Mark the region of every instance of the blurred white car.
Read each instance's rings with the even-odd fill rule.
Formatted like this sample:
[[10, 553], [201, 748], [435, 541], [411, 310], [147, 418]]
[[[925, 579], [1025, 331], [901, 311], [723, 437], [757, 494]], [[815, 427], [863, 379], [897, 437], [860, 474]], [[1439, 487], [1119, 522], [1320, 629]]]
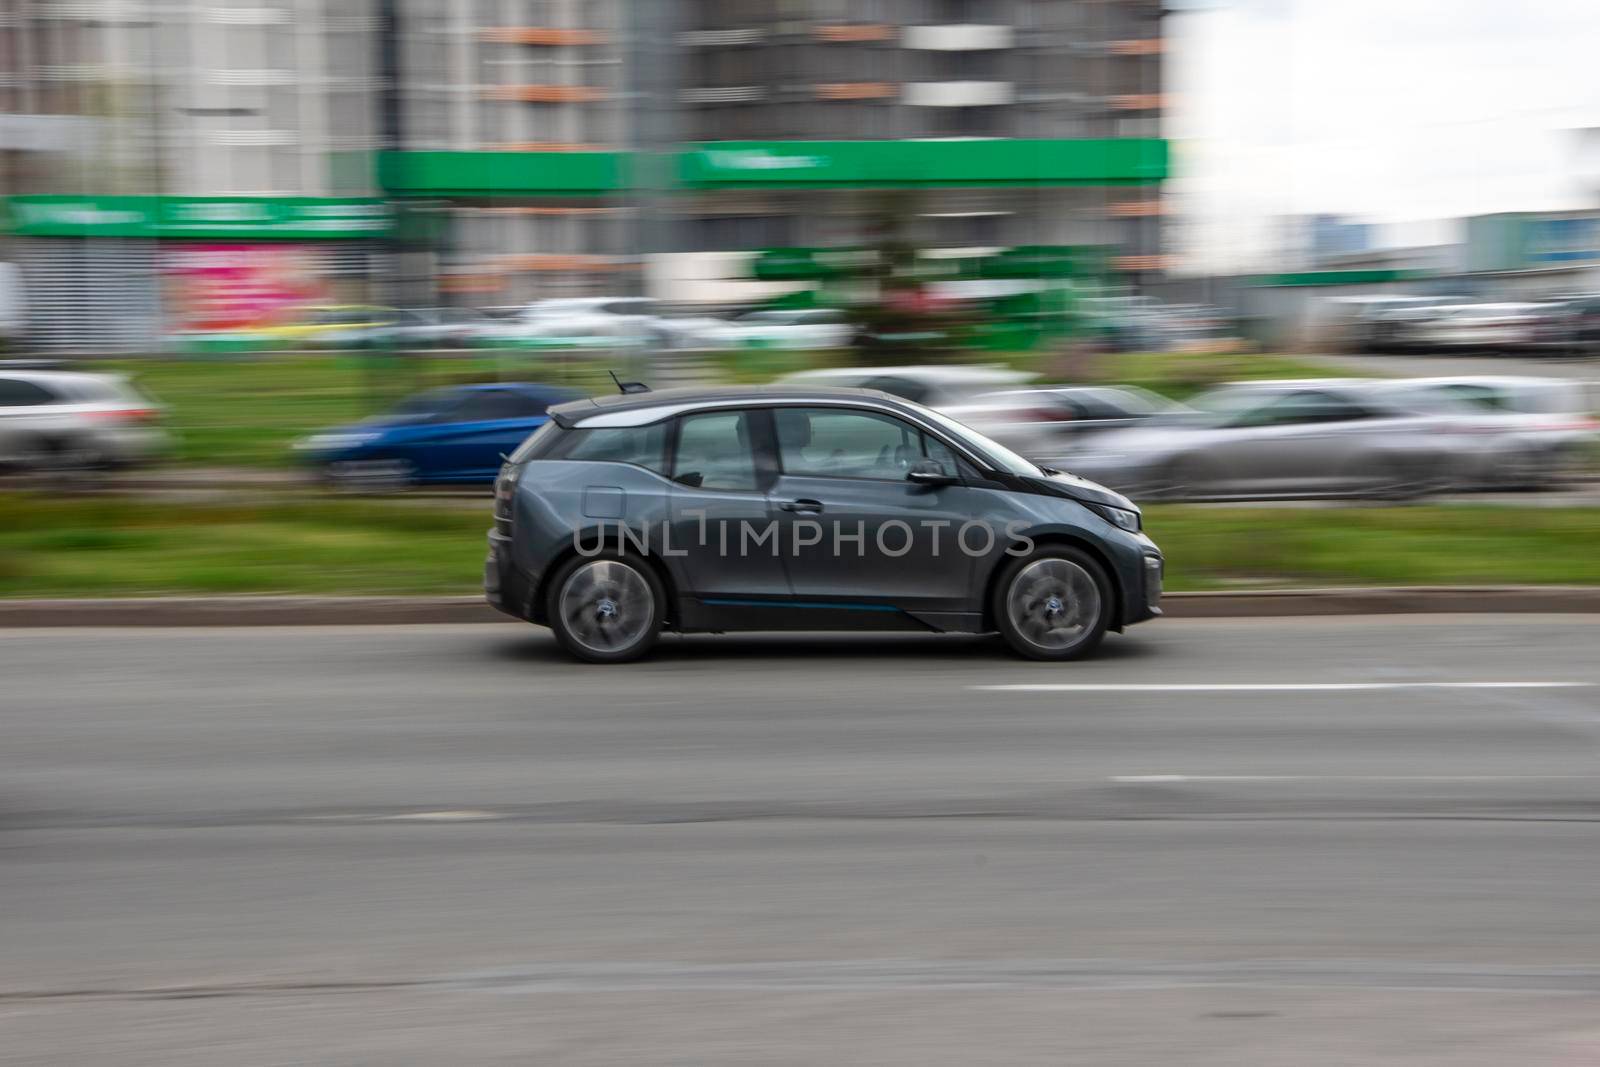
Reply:
[[511, 318], [496, 321], [482, 332], [487, 339], [504, 343], [591, 346], [644, 345], [673, 348], [691, 346], [702, 331], [721, 325], [717, 319], [671, 317], [661, 314], [658, 302], [648, 297], [589, 297], [543, 300], [530, 305]]
[[1600, 440], [1600, 423], [1593, 419], [1583, 383], [1530, 376], [1464, 376], [1399, 380], [1383, 384], [1388, 391], [1406, 405], [1455, 417], [1467, 433], [1468, 455], [1461, 465], [1461, 483], [1471, 487], [1538, 488], [1560, 482], [1585, 460]]
[[128, 465], [145, 461], [165, 451], [172, 442], [160, 425], [162, 408], [135, 391], [123, 378], [109, 375], [45, 370], [0, 370], [0, 464], [13, 469], [74, 469]]
[[471, 309], [451, 307], [402, 309], [395, 313], [394, 322], [376, 331], [379, 341], [399, 347], [429, 348], [442, 347], [465, 347], [488, 333], [497, 323], [480, 312]]
[[1550, 305], [1534, 303], [1482, 303], [1435, 307], [1413, 319], [1396, 322], [1397, 339], [1404, 347], [1432, 351], [1508, 351], [1527, 347], [1534, 342], [1550, 311]]
[[853, 340], [854, 331], [841, 312], [833, 309], [793, 309], [789, 310], [763, 310], [746, 313], [731, 320], [713, 320], [714, 324], [694, 333], [693, 340], [698, 346], [710, 348], [765, 348], [815, 350], [846, 347]]

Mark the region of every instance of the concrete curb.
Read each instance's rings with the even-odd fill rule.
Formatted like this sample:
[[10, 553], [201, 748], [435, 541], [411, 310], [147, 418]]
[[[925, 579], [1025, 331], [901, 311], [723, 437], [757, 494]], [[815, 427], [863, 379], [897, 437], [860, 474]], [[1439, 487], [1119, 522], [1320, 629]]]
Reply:
[[[0, 628], [45, 627], [199, 627], [507, 623], [514, 621], [492, 609], [478, 596], [391, 597], [221, 596], [128, 598], [0, 600]], [[1600, 613], [1600, 587], [1426, 587], [1348, 588], [1171, 593], [1162, 600], [1168, 618], [1227, 618], [1445, 613]]]

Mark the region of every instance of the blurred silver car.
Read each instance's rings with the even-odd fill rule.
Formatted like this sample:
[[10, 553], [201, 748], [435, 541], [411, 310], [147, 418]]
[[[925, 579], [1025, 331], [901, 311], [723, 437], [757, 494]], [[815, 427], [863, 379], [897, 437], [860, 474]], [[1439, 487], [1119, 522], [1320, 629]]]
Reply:
[[1460, 421], [1464, 445], [1458, 466], [1460, 484], [1474, 488], [1542, 488], [1560, 482], [1590, 458], [1600, 437], [1600, 424], [1591, 415], [1583, 383], [1530, 376], [1462, 376], [1398, 380], [1383, 386], [1401, 405], [1451, 416]]
[[13, 469], [69, 469], [131, 465], [152, 458], [170, 447], [170, 438], [159, 426], [163, 413], [160, 407], [134, 390], [123, 378], [109, 375], [58, 371], [0, 369], [0, 464]]
[[1173, 402], [1135, 386], [1054, 386], [1029, 389], [1006, 390], [982, 395], [959, 407], [957, 418], [1028, 457], [1060, 466], [1056, 461], [1081, 446], [1090, 436], [1140, 425], [1148, 419], [1174, 409]]
[[1339, 495], [1368, 495], [1403, 498], [1425, 494], [1448, 483], [1451, 459], [1461, 452], [1464, 433], [1455, 416], [1411, 409], [1379, 383], [1356, 380], [1254, 382], [1220, 387], [1189, 401], [1190, 409], [1153, 417], [1140, 427], [1099, 435], [1065, 462], [1072, 472], [1108, 485], [1136, 498], [1252, 498]]

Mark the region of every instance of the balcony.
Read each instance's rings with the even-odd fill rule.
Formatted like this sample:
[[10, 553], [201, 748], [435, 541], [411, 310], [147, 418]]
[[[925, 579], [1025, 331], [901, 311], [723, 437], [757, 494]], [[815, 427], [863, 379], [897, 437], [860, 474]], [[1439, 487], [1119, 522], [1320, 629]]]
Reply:
[[526, 142], [505, 142], [489, 143], [483, 146], [487, 151], [560, 153], [571, 152], [596, 152], [608, 150], [605, 146], [587, 143], [548, 141], [530, 141]]
[[1008, 105], [1015, 100], [1015, 87], [1012, 82], [990, 81], [943, 81], [906, 83], [902, 99], [907, 105], [929, 107], [971, 107]]
[[902, 45], [909, 49], [940, 51], [980, 51], [1012, 48], [1014, 41], [1014, 29], [1007, 25], [961, 24], [909, 26], [902, 32]]
[[812, 33], [815, 40], [826, 43], [862, 43], [885, 42], [895, 39], [895, 28], [886, 24], [868, 23], [866, 24], [822, 24], [814, 27]]
[[899, 86], [893, 83], [883, 82], [844, 82], [842, 83], [821, 83], [814, 86], [814, 94], [817, 100], [867, 100], [888, 99], [899, 95]]
[[525, 85], [492, 86], [484, 88], [483, 93], [486, 99], [532, 103], [587, 103], [606, 99], [609, 95], [608, 91], [599, 87], [553, 84], [529, 84]]
[[706, 29], [686, 31], [677, 34], [677, 43], [683, 47], [728, 47], [750, 45], [761, 43], [768, 35], [768, 31], [763, 27], [729, 29]]
[[1162, 111], [1169, 105], [1166, 94], [1154, 93], [1117, 94], [1106, 98], [1106, 105], [1110, 110], [1121, 111]]
[[767, 94], [767, 87], [758, 85], [694, 87], [682, 89], [680, 95], [683, 102], [693, 104], [740, 103], [757, 101], [765, 98]]
[[1156, 217], [1165, 214], [1165, 205], [1160, 199], [1134, 200], [1113, 202], [1106, 205], [1106, 216], [1112, 218], [1133, 218]]
[[1168, 270], [1173, 264], [1174, 258], [1166, 255], [1154, 254], [1152, 255], [1126, 255], [1113, 257], [1110, 262], [1113, 269], [1125, 272], [1151, 272]]
[[538, 27], [496, 27], [483, 30], [479, 38], [486, 42], [529, 45], [536, 46], [582, 46], [602, 43], [607, 39], [605, 34], [593, 30]]

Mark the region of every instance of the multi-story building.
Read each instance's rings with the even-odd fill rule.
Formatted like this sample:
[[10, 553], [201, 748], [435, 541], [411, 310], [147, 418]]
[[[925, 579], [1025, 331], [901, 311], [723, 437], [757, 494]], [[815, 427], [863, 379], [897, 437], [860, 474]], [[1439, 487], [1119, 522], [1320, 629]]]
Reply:
[[20, 264], [28, 288], [32, 338], [41, 345], [140, 347], [186, 325], [238, 323], [293, 299], [363, 293], [388, 216], [372, 185], [370, 155], [376, 146], [376, 7], [373, 0], [76, 0], [0, 0], [0, 186], [10, 220], [9, 252]]
[[[507, 303], [556, 292], [623, 286], [639, 247], [658, 253], [747, 252], [775, 247], [848, 246], [869, 242], [885, 188], [908, 190], [900, 204], [916, 217], [910, 236], [920, 246], [953, 250], [1041, 244], [1103, 247], [1113, 267], [1134, 278], [1162, 269], [1159, 182], [1164, 176], [1161, 3], [1155, 0], [659, 0], [646, 5], [614, 0], [492, 0], [474, 5], [395, 0], [395, 153], [385, 159], [385, 183], [393, 194], [449, 201], [452, 219], [444, 260], [449, 286]], [[648, 182], [638, 160], [673, 156]]]
[[39, 340], [90, 344], [147, 341], [172, 328], [223, 328], [297, 299], [361, 300], [375, 278], [385, 299], [511, 304], [546, 295], [655, 289], [671, 297], [724, 293], [761, 249], [860, 247], [879, 238], [888, 189], [909, 241], [948, 254], [1036, 245], [1102, 249], [1099, 261], [1133, 282], [1162, 269], [1160, 184], [1164, 176], [1161, 0], [0, 0], [0, 181], [9, 203], [11, 256], [25, 267]]

